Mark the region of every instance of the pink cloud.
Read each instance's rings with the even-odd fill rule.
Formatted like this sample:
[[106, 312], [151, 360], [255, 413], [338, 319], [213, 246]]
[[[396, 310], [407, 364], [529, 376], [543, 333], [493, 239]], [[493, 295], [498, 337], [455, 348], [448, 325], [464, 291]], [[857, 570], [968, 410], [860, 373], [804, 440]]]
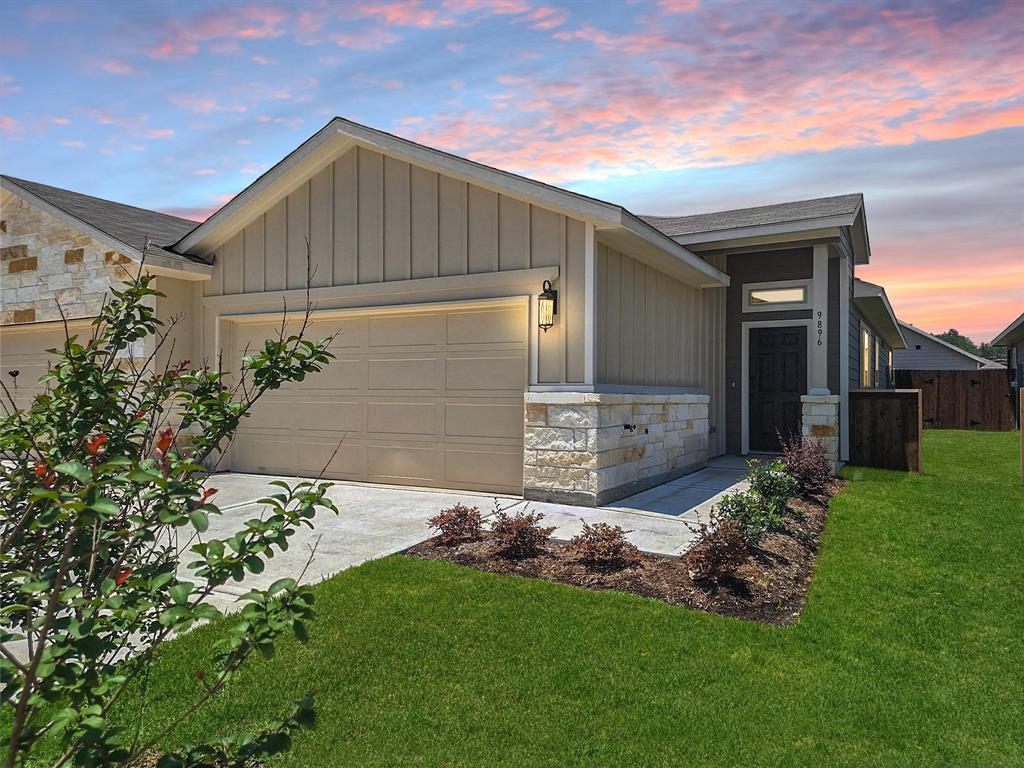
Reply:
[[13, 77], [5, 73], [0, 73], [0, 96], [12, 95], [22, 90], [20, 85], [18, 85]]
[[73, 122], [69, 119], [64, 117], [57, 117], [51, 121], [53, 125], [69, 125]]
[[534, 29], [545, 30], [552, 29], [560, 26], [565, 23], [569, 16], [568, 11], [561, 8], [555, 8], [548, 6], [542, 6], [533, 10], [526, 14], [525, 18], [529, 26]]
[[12, 117], [4, 115], [0, 115], [0, 131], [6, 132], [12, 134], [19, 132], [21, 128], [20, 124]]
[[446, 43], [445, 47], [449, 52], [456, 53], [460, 52], [464, 47], [464, 43], [455, 41]]
[[332, 35], [331, 39], [336, 45], [355, 50], [377, 50], [389, 45], [399, 42], [401, 38], [395, 34], [385, 29], [378, 29], [374, 28], [362, 32], [354, 33], [345, 33]]
[[162, 128], [160, 129], [149, 129], [144, 132], [144, 136], [151, 139], [159, 139], [172, 138], [176, 135], [174, 129]]
[[136, 74], [136, 69], [130, 63], [118, 58], [115, 58], [104, 61], [99, 65], [101, 70], [110, 74], [123, 75], [127, 75]]
[[84, 148], [87, 146], [85, 141], [79, 140], [66, 140], [61, 142], [62, 145], [71, 148]]
[[210, 205], [206, 206], [184, 207], [172, 207], [159, 209], [163, 213], [198, 222], [204, 221], [208, 218], [222, 206], [219, 205]]
[[149, 51], [151, 57], [159, 59], [185, 59], [197, 54], [201, 43], [213, 43], [221, 53], [236, 50], [237, 41], [276, 38], [286, 33], [282, 27], [290, 15], [283, 9], [267, 4], [217, 6], [203, 11], [188, 19], [174, 19], [168, 25], [168, 29]]

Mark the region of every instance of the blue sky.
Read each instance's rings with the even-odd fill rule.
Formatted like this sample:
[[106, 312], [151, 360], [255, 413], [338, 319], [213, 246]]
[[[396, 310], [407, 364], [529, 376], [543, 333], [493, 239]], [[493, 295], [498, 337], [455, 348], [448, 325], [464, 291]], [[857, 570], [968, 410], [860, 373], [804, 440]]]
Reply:
[[207, 215], [337, 114], [485, 162], [653, 213], [689, 213], [857, 191], [865, 192], [874, 259], [861, 276], [884, 283], [900, 316], [933, 332], [954, 326], [980, 340], [989, 338], [1024, 309], [1024, 5], [1012, 2], [719, 2], [711, 0], [611, 3], [457, 0], [356, 2], [212, 3], [199, 2], [24, 3], [4, 9], [5, 43], [0, 52], [0, 168], [5, 173], [198, 219]]

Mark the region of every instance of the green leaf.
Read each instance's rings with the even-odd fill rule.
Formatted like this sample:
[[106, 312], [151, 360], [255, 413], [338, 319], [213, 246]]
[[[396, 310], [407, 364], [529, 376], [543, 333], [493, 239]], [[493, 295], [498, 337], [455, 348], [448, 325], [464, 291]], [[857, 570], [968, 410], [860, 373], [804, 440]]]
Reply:
[[285, 589], [294, 588], [296, 584], [295, 580], [291, 578], [281, 578], [272, 583], [267, 592], [269, 595], [273, 595]]
[[190, 594], [193, 588], [192, 584], [187, 582], [183, 582], [176, 585], [169, 590], [169, 594], [173, 602], [179, 605], [184, 605], [187, 601]]
[[189, 516], [194, 528], [200, 533], [207, 532], [209, 525], [209, 521], [207, 513], [201, 508], [190, 510]]
[[86, 483], [90, 481], [92, 477], [91, 472], [83, 465], [75, 460], [57, 465], [54, 470], [59, 473], [70, 476], [82, 483]]
[[118, 505], [108, 498], [100, 498], [90, 505], [90, 508], [102, 514], [113, 516], [119, 512], [119, 508]]

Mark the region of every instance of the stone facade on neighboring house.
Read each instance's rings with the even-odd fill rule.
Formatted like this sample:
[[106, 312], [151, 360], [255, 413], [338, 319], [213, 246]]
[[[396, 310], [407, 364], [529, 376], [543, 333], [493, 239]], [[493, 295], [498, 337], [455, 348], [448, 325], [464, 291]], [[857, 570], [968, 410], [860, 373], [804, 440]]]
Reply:
[[129, 276], [124, 267], [131, 260], [7, 190], [0, 190], [0, 325], [60, 320], [57, 301], [68, 318], [89, 317], [98, 314], [109, 288]]
[[598, 506], [624, 497], [703, 467], [708, 459], [709, 396], [697, 394], [620, 394], [553, 392], [527, 392], [525, 397], [524, 474], [524, 496], [529, 499]]

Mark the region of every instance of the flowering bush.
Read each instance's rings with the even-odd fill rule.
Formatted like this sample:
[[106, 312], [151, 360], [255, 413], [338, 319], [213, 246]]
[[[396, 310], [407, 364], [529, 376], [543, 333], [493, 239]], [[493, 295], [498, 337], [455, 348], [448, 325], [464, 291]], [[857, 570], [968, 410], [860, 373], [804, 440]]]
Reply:
[[554, 532], [554, 527], [543, 527], [539, 525], [544, 516], [542, 513], [519, 512], [512, 517], [503, 511], [498, 511], [491, 522], [491, 529], [495, 553], [511, 559], [518, 559], [535, 555]]
[[799, 494], [806, 496], [819, 496], [825, 493], [832, 478], [833, 470], [831, 462], [822, 445], [816, 441], [806, 439], [798, 434], [782, 440], [782, 453], [781, 460], [789, 474], [796, 479]]
[[[321, 370], [329, 359], [328, 340], [305, 340], [309, 309], [298, 335], [268, 340], [263, 349], [245, 358], [230, 387], [225, 372], [184, 362], [153, 372], [156, 351], [140, 366], [127, 356], [134, 342], [150, 337], [158, 351], [168, 337], [146, 302], [159, 294], [140, 276], [104, 306], [88, 338], [68, 337], [42, 380], [46, 388], [25, 410], [16, 409], [12, 390], [3, 382], [6, 415], [0, 418], [0, 453], [7, 461], [0, 479], [0, 697], [10, 707], [4, 765], [32, 763], [39, 740], [49, 734], [63, 752], [56, 765], [110, 766], [151, 754], [168, 732], [219, 693], [254, 651], [269, 656], [278, 637], [288, 632], [303, 641], [314, 601], [311, 592], [289, 577], [243, 595], [243, 606], [212, 658], [195, 660], [200, 667], [192, 704], [180, 712], [162, 713], [163, 726], [141, 739], [141, 716], [126, 724], [113, 721], [110, 707], [144, 676], [159, 646], [173, 635], [221, 615], [208, 599], [217, 587], [263, 570], [265, 559], [284, 549], [299, 526], [309, 526], [318, 508], [337, 511], [326, 495], [328, 483], [277, 484], [280, 490], [264, 501], [267, 512], [227, 538], [207, 536], [209, 517], [221, 513], [214, 501], [217, 489], [206, 486], [203, 462], [223, 449], [262, 394]], [[286, 748], [290, 732], [311, 722], [308, 700], [260, 732], [164, 755], [161, 766], [242, 764]], [[187, 549], [192, 578], [182, 579], [181, 557]], [[187, 433], [190, 450], [175, 447]]]
[[451, 545], [466, 541], [472, 541], [480, 539], [482, 535], [482, 517], [478, 507], [469, 507], [457, 502], [454, 506], [443, 510], [437, 515], [428, 520], [428, 525], [438, 531], [440, 542], [445, 545]]
[[601, 568], [618, 569], [637, 564], [640, 560], [640, 553], [636, 546], [629, 542], [625, 537], [626, 531], [619, 526], [613, 526], [603, 522], [590, 524], [583, 520], [583, 531], [568, 542], [567, 550], [582, 562]]

